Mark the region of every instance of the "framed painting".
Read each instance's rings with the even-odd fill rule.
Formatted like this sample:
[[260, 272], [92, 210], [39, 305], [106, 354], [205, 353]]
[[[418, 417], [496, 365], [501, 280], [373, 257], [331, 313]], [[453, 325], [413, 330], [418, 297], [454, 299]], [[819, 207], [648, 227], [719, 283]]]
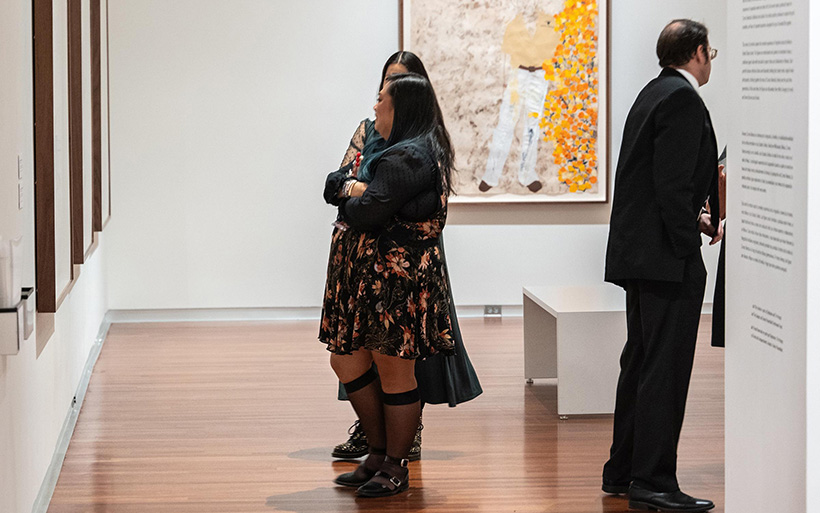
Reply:
[[437, 94], [456, 153], [455, 202], [606, 202], [608, 198], [608, 68], [609, 14], [606, 0], [404, 0], [400, 2], [400, 36], [403, 49], [416, 53], [423, 60]]

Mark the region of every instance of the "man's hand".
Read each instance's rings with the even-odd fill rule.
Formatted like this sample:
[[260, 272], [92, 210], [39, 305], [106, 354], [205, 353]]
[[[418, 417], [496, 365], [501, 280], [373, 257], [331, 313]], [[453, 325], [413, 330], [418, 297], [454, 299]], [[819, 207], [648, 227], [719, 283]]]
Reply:
[[715, 244], [719, 242], [723, 239], [724, 233], [724, 227], [722, 222], [719, 222], [717, 228], [715, 235], [712, 238], [709, 244], [710, 246]]
[[716, 228], [712, 223], [711, 215], [707, 212], [703, 212], [700, 216], [698, 222], [700, 231], [705, 235], [711, 237], [710, 245], [713, 245], [721, 241], [723, 237], [723, 228], [722, 223], [718, 223]]

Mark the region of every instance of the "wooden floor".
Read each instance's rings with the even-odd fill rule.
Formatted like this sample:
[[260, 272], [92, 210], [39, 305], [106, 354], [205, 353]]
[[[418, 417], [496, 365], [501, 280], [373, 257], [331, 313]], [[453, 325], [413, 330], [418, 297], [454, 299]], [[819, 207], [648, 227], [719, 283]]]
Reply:
[[[356, 499], [351, 490], [335, 487], [331, 481], [337, 474], [354, 469], [354, 463], [330, 460], [331, 447], [344, 440], [355, 416], [347, 403], [336, 401], [336, 381], [329, 367], [327, 353], [316, 340], [317, 324], [308, 322], [159, 324], [113, 324], [95, 369], [49, 512], [171, 512], [290, 512], [299, 513], [405, 511], [454, 512], [542, 512], [583, 513], [628, 511], [626, 499], [600, 493], [600, 470], [607, 457], [611, 433], [611, 416], [557, 419], [555, 386], [546, 383], [524, 384], [521, 319], [492, 320], [462, 319], [463, 336], [485, 391], [479, 398], [454, 409], [433, 405], [425, 409], [422, 460], [411, 464], [411, 488], [407, 493], [388, 499]], [[723, 352], [708, 346], [709, 318], [704, 317], [686, 419], [679, 450], [679, 479], [684, 492], [716, 501], [716, 512], [723, 512]]]

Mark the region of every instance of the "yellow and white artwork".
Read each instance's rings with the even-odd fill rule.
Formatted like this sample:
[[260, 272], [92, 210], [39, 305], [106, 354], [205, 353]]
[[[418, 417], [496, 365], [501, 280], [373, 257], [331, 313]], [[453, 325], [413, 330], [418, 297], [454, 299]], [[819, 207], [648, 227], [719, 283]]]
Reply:
[[455, 201], [551, 202], [606, 201], [606, 138], [606, 13], [604, 0], [446, 0], [404, 0], [404, 48], [415, 52], [424, 62], [438, 96], [456, 152]]

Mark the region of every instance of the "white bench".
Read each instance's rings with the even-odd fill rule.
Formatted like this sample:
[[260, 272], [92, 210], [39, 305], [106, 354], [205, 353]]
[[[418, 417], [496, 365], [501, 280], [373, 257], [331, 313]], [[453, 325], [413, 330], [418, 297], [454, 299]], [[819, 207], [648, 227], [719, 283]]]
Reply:
[[619, 369], [619, 360], [626, 338], [625, 291], [621, 288], [607, 283], [597, 286], [523, 287], [525, 379], [530, 383], [539, 378], [557, 378], [558, 400], [558, 412], [560, 416], [583, 414], [613, 414]]

